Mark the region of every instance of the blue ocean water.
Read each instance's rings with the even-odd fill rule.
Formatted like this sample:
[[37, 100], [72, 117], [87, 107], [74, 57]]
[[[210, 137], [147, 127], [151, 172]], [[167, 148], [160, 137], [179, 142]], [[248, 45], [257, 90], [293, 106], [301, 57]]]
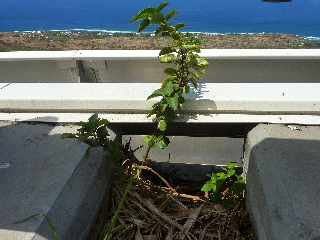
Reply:
[[[225, 33], [281, 33], [320, 37], [320, 0], [292, 0], [288, 2], [278, 3], [271, 3], [260, 0], [169, 0], [170, 6], [178, 10], [179, 13], [178, 20], [188, 24], [187, 31], [198, 32]], [[33, 31], [83, 29], [90, 30], [127, 31], [136, 31], [136, 26], [129, 23], [130, 18], [141, 8], [158, 4], [160, 0], [1, 0], [0, 9], [0, 31]]]

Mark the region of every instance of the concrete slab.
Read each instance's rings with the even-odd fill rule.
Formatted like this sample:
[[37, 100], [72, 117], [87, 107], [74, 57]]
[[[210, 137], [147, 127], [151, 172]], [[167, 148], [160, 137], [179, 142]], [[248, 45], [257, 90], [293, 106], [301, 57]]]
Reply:
[[97, 149], [87, 155], [87, 146], [75, 140], [61, 138], [62, 133], [75, 131], [78, 126], [60, 126], [41, 124], [28, 124], [24, 123], [16, 124], [5, 122], [0, 124], [0, 161], [4, 167], [0, 169], [0, 216], [0, 240], [39, 240], [52, 239], [52, 233], [44, 216], [46, 214], [55, 227], [58, 234], [62, 239], [84, 239], [88, 232], [88, 228], [92, 223], [107, 186], [107, 182], [105, 169], [101, 170], [105, 161], [102, 161], [102, 150]]
[[[241, 163], [243, 152], [243, 146], [244, 140], [241, 138], [208, 137], [197, 137], [176, 136], [170, 137], [171, 143], [165, 151], [158, 148], [154, 148], [151, 153], [152, 158], [154, 161], [161, 162], [179, 163], [196, 164], [222, 165], [232, 161]], [[126, 142], [131, 137], [131, 141], [133, 149], [143, 144], [143, 136], [139, 135], [129, 136], [123, 136], [122, 142]], [[144, 147], [136, 152], [136, 156], [140, 159], [142, 159], [145, 152]], [[170, 153], [170, 159], [168, 158]]]
[[320, 176], [319, 172], [320, 166], [320, 127], [310, 126], [306, 127], [298, 126], [270, 125], [259, 125], [250, 132], [247, 139], [245, 154], [244, 170], [246, 174], [247, 188], [247, 204], [259, 240], [320, 240], [320, 212], [319, 208], [320, 190]]

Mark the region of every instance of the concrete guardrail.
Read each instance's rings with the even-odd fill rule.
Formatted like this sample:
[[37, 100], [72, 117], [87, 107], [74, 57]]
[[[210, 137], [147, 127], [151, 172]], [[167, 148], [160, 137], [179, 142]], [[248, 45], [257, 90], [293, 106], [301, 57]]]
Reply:
[[[157, 62], [158, 50], [79, 50], [75, 51], [50, 51], [4, 52], [0, 53], [0, 82], [33, 82], [56, 83], [69, 82], [73, 83], [86, 82], [96, 83], [111, 82], [159, 82], [163, 77], [163, 71], [164, 65]], [[320, 49], [202, 49], [201, 55], [207, 57], [210, 63], [207, 76], [205, 77], [204, 82], [245, 82], [249, 83], [270, 82], [320, 82]]]

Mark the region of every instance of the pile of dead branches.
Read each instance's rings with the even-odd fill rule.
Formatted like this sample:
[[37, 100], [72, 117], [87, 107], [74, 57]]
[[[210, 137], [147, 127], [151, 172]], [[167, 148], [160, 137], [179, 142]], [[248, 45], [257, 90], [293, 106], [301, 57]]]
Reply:
[[[189, 198], [189, 194], [187, 198], [174, 194], [169, 190], [165, 190], [165, 188], [160, 188], [149, 183], [137, 183], [129, 192], [124, 206], [118, 217], [118, 223], [112, 231], [112, 239], [117, 240], [121, 240], [125, 239], [132, 240], [194, 240], [215, 239], [219, 240], [254, 239], [248, 216], [245, 210], [240, 206], [231, 210], [224, 209], [221, 205], [215, 204], [201, 200]], [[119, 202], [122, 197], [122, 191], [120, 189], [114, 189], [112, 202], [111, 211], [115, 211]]]
[[[220, 204], [211, 203], [200, 191], [196, 192], [191, 188], [180, 188], [171, 184], [157, 172], [149, 166], [135, 158], [134, 154], [137, 149], [132, 150], [129, 142], [123, 146], [121, 160], [122, 164], [114, 169], [111, 197], [108, 195], [106, 202], [102, 207], [99, 217], [90, 239], [95, 240], [203, 240], [211, 239], [214, 240], [253, 240], [255, 239], [248, 215], [242, 202], [232, 209], [226, 209]], [[155, 177], [159, 181], [157, 182], [151, 177]]]

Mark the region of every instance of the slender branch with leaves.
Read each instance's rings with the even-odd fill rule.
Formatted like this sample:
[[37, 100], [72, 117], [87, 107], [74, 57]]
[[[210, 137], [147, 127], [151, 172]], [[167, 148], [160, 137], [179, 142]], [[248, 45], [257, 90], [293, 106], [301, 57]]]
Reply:
[[155, 134], [145, 137], [145, 142], [148, 147], [144, 159], [148, 161], [150, 149], [157, 145], [163, 150], [169, 145], [170, 141], [166, 134], [169, 125], [177, 116], [185, 100], [185, 98], [191, 90], [197, 89], [197, 82], [205, 75], [208, 64], [207, 59], [199, 55], [200, 51], [200, 43], [198, 39], [189, 34], [181, 32], [185, 25], [181, 23], [176, 24], [170, 23], [176, 15], [176, 10], [165, 12], [166, 7], [168, 6], [168, 2], [164, 2], [155, 8], [147, 8], [139, 12], [131, 21], [140, 23], [138, 31], [143, 32], [147, 27], [152, 26], [156, 27], [155, 34], [158, 37], [165, 37], [168, 41], [168, 45], [161, 49], [159, 56], [159, 62], [170, 65], [164, 70], [165, 75], [160, 88], [155, 90], [147, 99], [159, 98], [159, 101], [153, 105], [152, 109], [147, 117], [154, 117], [154, 120], [157, 125], [157, 130]]

